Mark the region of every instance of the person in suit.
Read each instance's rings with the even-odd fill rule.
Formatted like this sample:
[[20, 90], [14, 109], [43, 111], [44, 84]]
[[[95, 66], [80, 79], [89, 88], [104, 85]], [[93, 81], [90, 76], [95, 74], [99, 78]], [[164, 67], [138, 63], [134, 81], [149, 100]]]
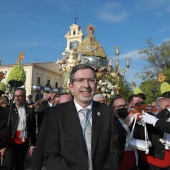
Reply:
[[72, 100], [73, 98], [72, 94], [70, 93], [62, 93], [59, 98], [59, 104], [67, 102]]
[[47, 93], [46, 96], [46, 100], [43, 100], [41, 103], [37, 112], [37, 118], [38, 130], [38, 134], [42, 125], [43, 120], [45, 116], [45, 115], [49, 109], [49, 108], [55, 106], [53, 105], [54, 103], [54, 94], [50, 92], [51, 93]]
[[26, 100], [25, 106], [28, 106], [32, 108], [34, 107], [34, 102], [32, 100], [32, 95], [28, 95], [27, 98], [27, 102]]
[[2, 160], [3, 156], [3, 147], [4, 149], [9, 141], [9, 138], [7, 130], [6, 112], [4, 108], [1, 106], [0, 107], [0, 157]]
[[136, 94], [133, 94], [129, 96], [128, 100], [129, 106], [138, 106], [142, 104], [141, 101], [142, 103], [142, 99], [140, 95]]
[[59, 103], [59, 99], [60, 95], [58, 94], [54, 94], [54, 106], [58, 105]]
[[118, 97], [113, 97], [112, 102], [111, 100], [111, 104], [113, 107], [113, 111], [115, 115], [116, 122], [117, 128], [118, 126], [119, 141], [119, 145], [121, 153], [121, 161], [118, 170], [137, 170], [136, 161], [137, 163], [136, 157], [136, 153], [137, 153], [134, 149], [129, 147], [128, 145], [128, 141], [130, 134], [130, 129], [128, 125], [128, 119], [129, 121], [128, 115], [129, 117], [128, 109], [128, 105], [125, 99], [121, 96], [116, 96]]
[[152, 115], [148, 113], [144, 113], [144, 114], [140, 116], [142, 122], [145, 123], [146, 123], [148, 131], [150, 142], [151, 140], [152, 145], [149, 149], [149, 154], [145, 155], [142, 151], [141, 156], [144, 162], [142, 170], [170, 170], [170, 100], [165, 98], [160, 98], [159, 101], [157, 101], [160, 107], [164, 108], [164, 109], [156, 115]]
[[28, 148], [30, 157], [33, 153], [35, 147], [36, 141], [36, 124], [34, 110], [24, 105], [25, 104], [26, 94], [25, 89], [21, 88], [17, 88], [14, 92], [14, 101], [15, 103], [13, 104], [11, 113], [8, 114], [9, 120], [8, 126], [10, 136], [10, 140], [9, 144], [6, 148], [3, 161], [5, 166], [7, 170], [13, 170], [13, 166], [17, 170], [24, 170], [24, 164], [26, 156], [28, 150]]
[[114, 116], [112, 110], [112, 108], [102, 103], [96, 102], [92, 100], [97, 87], [96, 76], [94, 69], [90, 65], [80, 64], [73, 67], [73, 68], [70, 74], [70, 80], [69, 87], [74, 97], [74, 100], [59, 105], [50, 109], [47, 116], [47, 120], [46, 135], [44, 149], [44, 159], [45, 167], [49, 170], [56, 170], [56, 168], [59, 170], [76, 170], [80, 169], [85, 170], [117, 170], [119, 163], [120, 156], [118, 134], [117, 128], [115, 124]]
[[4, 107], [0, 106], [0, 170], [5, 170], [3, 166], [3, 159], [5, 150], [7, 145], [8, 145], [9, 141], [9, 137], [7, 129], [7, 122], [6, 115], [6, 111]]
[[[39, 134], [38, 137], [36, 144], [36, 146], [35, 150], [33, 154], [31, 165], [31, 170], [41, 170], [43, 165], [43, 161], [44, 149], [44, 143], [46, 136], [45, 131], [46, 127], [46, 118], [44, 118], [45, 120], [44, 120]], [[62, 93], [59, 98], [59, 104], [67, 102], [72, 100], [72, 95], [69, 93]], [[46, 116], [48, 113], [47, 111]]]

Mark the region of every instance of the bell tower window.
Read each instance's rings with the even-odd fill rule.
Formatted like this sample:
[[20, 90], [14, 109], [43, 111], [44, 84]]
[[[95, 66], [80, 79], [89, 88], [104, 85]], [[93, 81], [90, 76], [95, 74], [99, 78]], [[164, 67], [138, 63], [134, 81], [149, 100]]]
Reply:
[[77, 34], [76, 33], [75, 29], [73, 32], [73, 35]]

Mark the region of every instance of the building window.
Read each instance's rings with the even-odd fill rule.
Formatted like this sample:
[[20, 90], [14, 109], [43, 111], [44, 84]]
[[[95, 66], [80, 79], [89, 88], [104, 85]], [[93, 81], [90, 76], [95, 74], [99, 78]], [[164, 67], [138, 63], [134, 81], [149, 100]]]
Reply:
[[50, 80], [47, 80], [47, 82], [46, 87], [50, 87]]
[[55, 88], [58, 88], [58, 82], [55, 82]]
[[75, 29], [73, 32], [73, 35], [77, 34], [76, 33]]
[[41, 85], [40, 82], [40, 77], [37, 77], [37, 85]]

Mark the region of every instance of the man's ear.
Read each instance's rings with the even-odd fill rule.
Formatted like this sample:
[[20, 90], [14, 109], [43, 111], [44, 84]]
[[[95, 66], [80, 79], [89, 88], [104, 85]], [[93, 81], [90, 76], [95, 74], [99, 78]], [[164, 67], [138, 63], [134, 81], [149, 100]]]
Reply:
[[69, 88], [72, 93], [73, 93], [73, 84], [71, 83], [69, 83]]

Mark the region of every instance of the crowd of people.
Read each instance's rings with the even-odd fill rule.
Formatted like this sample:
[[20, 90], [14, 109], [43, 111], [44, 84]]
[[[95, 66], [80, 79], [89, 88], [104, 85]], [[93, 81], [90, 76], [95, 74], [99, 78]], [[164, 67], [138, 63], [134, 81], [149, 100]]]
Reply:
[[[46, 94], [43, 100], [33, 102], [32, 95], [27, 96], [26, 101], [26, 91], [22, 88], [16, 88], [14, 92], [14, 102], [10, 106], [7, 96], [0, 97], [0, 156], [1, 160], [0, 165], [0, 169], [9, 170], [24, 170], [24, 166], [27, 152], [31, 158], [31, 170], [41, 170], [43, 166], [48, 170], [139, 170], [170, 170], [170, 98], [159, 97], [154, 103], [154, 105], [147, 105], [145, 111], [140, 112], [141, 107], [144, 105], [146, 98], [144, 94], [132, 94], [127, 101], [119, 94], [114, 95], [109, 105], [105, 101], [103, 94], [95, 94], [97, 86], [96, 75], [95, 71], [90, 65], [80, 64], [73, 68], [70, 74], [70, 79], [69, 88], [72, 93], [56, 94], [51, 92]], [[140, 148], [136, 148], [129, 145], [130, 136], [135, 116], [139, 117], [136, 125], [134, 135], [136, 139], [145, 140], [144, 125], [146, 125], [150, 142], [149, 153], [140, 150]], [[150, 107], [158, 109], [156, 112], [151, 112]], [[136, 107], [140, 107], [139, 111]]]

